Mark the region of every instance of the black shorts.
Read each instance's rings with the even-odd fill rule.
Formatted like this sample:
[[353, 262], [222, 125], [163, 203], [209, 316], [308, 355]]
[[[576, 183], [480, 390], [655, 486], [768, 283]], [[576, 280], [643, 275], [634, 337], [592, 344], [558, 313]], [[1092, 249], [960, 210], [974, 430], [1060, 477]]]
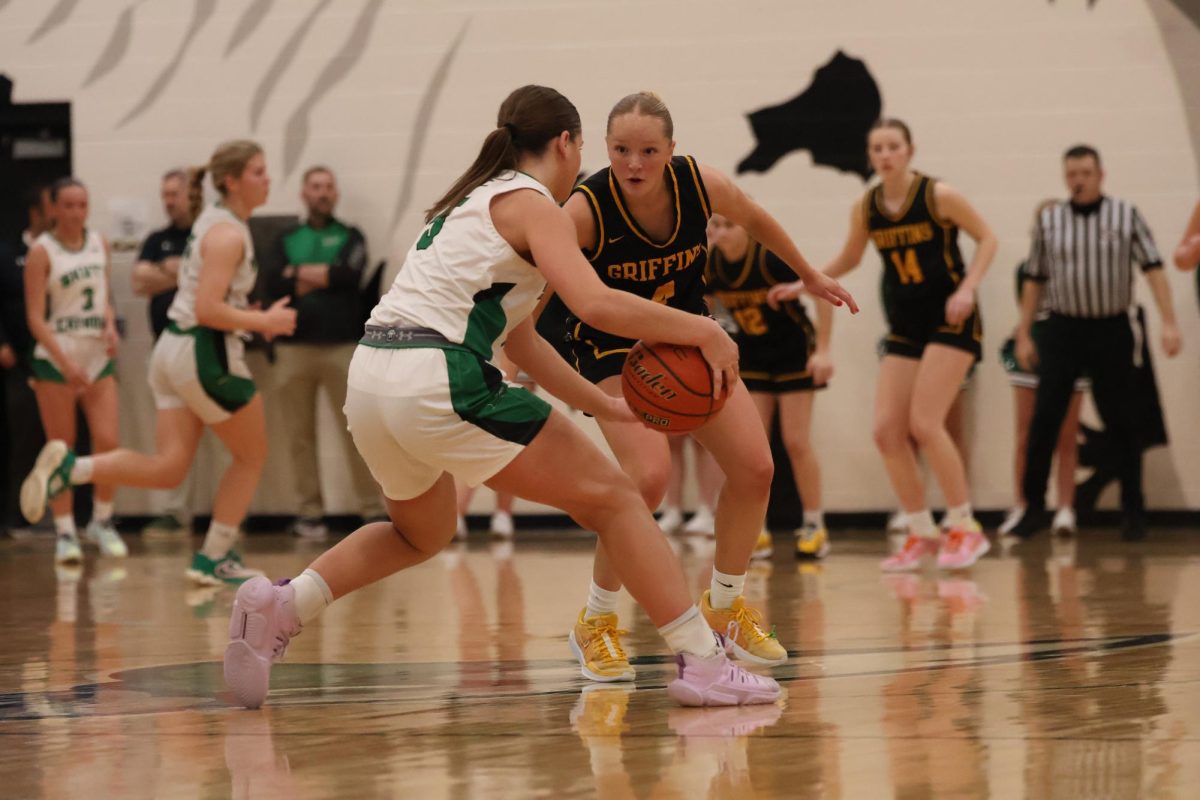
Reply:
[[740, 355], [740, 377], [750, 392], [780, 394], [825, 388], [825, 384], [815, 385], [809, 366], [809, 359], [815, 348], [815, 330], [806, 318], [804, 324], [795, 326], [786, 333], [773, 333], [767, 336], [737, 336]]
[[967, 319], [957, 325], [947, 324], [945, 317], [945, 303], [948, 297], [896, 304], [889, 315], [889, 331], [883, 342], [884, 354], [919, 360], [928, 344], [940, 344], [970, 353], [979, 361], [982, 353], [982, 324], [978, 305]]
[[621, 374], [628, 353], [636, 343], [635, 341], [603, 332], [592, 330], [572, 337], [569, 363], [586, 379], [595, 385], [606, 378]]

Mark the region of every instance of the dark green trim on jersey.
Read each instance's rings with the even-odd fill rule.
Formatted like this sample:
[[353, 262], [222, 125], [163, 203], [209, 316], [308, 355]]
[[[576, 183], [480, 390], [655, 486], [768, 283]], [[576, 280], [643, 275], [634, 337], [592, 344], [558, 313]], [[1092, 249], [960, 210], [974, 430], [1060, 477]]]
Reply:
[[498, 283], [476, 293], [472, 298], [474, 306], [469, 314], [463, 344], [489, 362], [493, 355], [493, 345], [505, 328], [507, 321], [502, 305], [503, 298], [515, 287], [515, 283]]
[[481, 359], [474, 353], [451, 348], [444, 348], [451, 400], [454, 410], [462, 419], [503, 440], [527, 446], [541, 430], [551, 413], [550, 405], [526, 389], [505, 383], [501, 372], [489, 363]]
[[[34, 379], [44, 381], [62, 384], [66, 384], [68, 381], [58, 368], [49, 360], [34, 357], [31, 361], [30, 367]], [[115, 360], [109, 359], [103, 368], [93, 381], [98, 381], [103, 378], [115, 375]]]
[[200, 326], [182, 329], [172, 320], [168, 326], [168, 332], [193, 337], [197, 376], [202, 388], [207, 396], [223, 409], [231, 413], [236, 412], [249, 403], [256, 392], [256, 387], [252, 379], [230, 374], [225, 340], [226, 332]]

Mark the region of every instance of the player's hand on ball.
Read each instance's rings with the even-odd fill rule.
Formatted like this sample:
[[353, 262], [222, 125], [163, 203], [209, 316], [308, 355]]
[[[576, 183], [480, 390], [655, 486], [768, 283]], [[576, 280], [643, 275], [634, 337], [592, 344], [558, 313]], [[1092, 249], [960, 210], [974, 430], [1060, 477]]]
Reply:
[[738, 369], [739, 355], [737, 345], [717, 322], [713, 319], [710, 334], [699, 349], [713, 372], [713, 397], [721, 397], [724, 393], [731, 392], [738, 379]]
[[603, 404], [592, 412], [593, 417], [611, 422], [621, 422], [640, 423], [624, 398], [605, 395]]

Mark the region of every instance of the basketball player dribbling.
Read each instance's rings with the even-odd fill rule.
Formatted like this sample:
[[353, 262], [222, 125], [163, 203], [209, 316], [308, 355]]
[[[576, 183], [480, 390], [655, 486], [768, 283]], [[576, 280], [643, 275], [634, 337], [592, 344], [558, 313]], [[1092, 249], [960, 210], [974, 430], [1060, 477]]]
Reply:
[[[706, 314], [703, 277], [708, 250], [706, 230], [710, 216], [717, 212], [746, 228], [754, 238], [776, 253], [806, 282], [813, 296], [857, 310], [849, 293], [810, 266], [780, 224], [719, 171], [697, 163], [691, 156], [674, 156], [673, 123], [665, 103], [651, 92], [640, 92], [623, 97], [609, 113], [606, 140], [610, 166], [584, 180], [564, 205], [576, 227], [578, 244], [605, 285], [699, 317]], [[715, 519], [716, 549], [710, 590], [701, 598], [701, 609], [712, 628], [727, 637], [729, 650], [742, 660], [765, 665], [784, 663], [788, 654], [741, 595], [749, 562], [763, 528], [773, 471], [769, 442], [746, 387], [737, 379], [728, 385], [728, 399], [723, 410], [691, 434], [716, 460], [727, 478], [718, 498]], [[616, 603], [622, 581], [605, 540], [599, 540], [588, 598], [567, 639], [585, 677], [598, 681], [632, 680], [635, 675], [620, 641]], [[600, 428], [621, 465], [637, 485], [648, 508], [659, 507], [672, 468], [667, 437], [633, 422], [599, 419]], [[610, 332], [581, 318], [570, 320], [574, 367], [607, 395], [621, 397], [620, 373], [634, 339], [626, 332]], [[583, 317], [564, 294], [566, 305], [579, 317]]]
[[[874, 436], [907, 521], [908, 535], [901, 551], [881, 563], [884, 571], [912, 571], [934, 558], [940, 568], [955, 569], [971, 566], [990, 546], [972, 512], [963, 460], [946, 427], [947, 415], [971, 366], [981, 355], [982, 330], [975, 292], [997, 250], [997, 237], [964, 196], [944, 183], [910, 169], [914, 149], [908, 127], [897, 119], [877, 121], [868, 137], [869, 163], [882, 180], [852, 207], [849, 236], [840, 254], [825, 267], [825, 273], [838, 278], [858, 266], [869, 241], [874, 241], [883, 261], [882, 287], [888, 326], [876, 395]], [[930, 514], [912, 440], [922, 448], [942, 490], [947, 506], [944, 538]], [[978, 243], [971, 264], [965, 267], [957, 242], [960, 227]], [[786, 284], [771, 289], [771, 298], [778, 302], [798, 296], [800, 287]]]
[[299, 577], [273, 586], [266, 578], [254, 578], [238, 589], [224, 664], [225, 680], [240, 704], [256, 708], [266, 699], [272, 663], [282, 657], [289, 641], [335, 599], [432, 557], [454, 538], [456, 518], [454, 477], [563, 509], [619, 555], [620, 575], [677, 656], [678, 676], [667, 686], [669, 695], [683, 705], [730, 705], [773, 702], [780, 694], [779, 684], [734, 665], [688, 595], [683, 573], [632, 482], [567, 419], [529, 391], [504, 381], [493, 360], [499, 346], [542, 387], [571, 405], [606, 420], [633, 422], [628, 406], [581, 379], [535, 331], [531, 314], [548, 281], [589, 323], [638, 337], [698, 346], [721, 381], [736, 376], [736, 347], [715, 321], [682, 312], [604, 287], [579, 251], [571, 221], [558, 204], [569, 195], [580, 165], [581, 127], [576, 107], [554, 89], [527, 85], [509, 94], [474, 163], [427, 215], [427, 227], [410, 250], [395, 282], [373, 311], [349, 370], [346, 412], [354, 442], [385, 495], [390, 521], [366, 524], [318, 558]]

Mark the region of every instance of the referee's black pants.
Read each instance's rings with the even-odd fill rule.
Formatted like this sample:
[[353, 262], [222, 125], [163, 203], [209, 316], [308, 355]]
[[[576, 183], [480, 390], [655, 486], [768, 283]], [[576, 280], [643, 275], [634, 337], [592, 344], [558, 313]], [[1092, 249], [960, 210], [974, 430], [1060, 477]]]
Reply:
[[1122, 505], [1125, 513], [1140, 513], [1144, 507], [1142, 488], [1142, 449], [1139, 442], [1136, 397], [1134, 337], [1127, 314], [1091, 320], [1052, 314], [1043, 324], [1038, 344], [1039, 376], [1034, 413], [1029, 433], [1023, 487], [1023, 495], [1029, 508], [1043, 509], [1053, 452], [1077, 379], [1082, 375], [1090, 376], [1093, 399], [1113, 447], [1119, 469]]

